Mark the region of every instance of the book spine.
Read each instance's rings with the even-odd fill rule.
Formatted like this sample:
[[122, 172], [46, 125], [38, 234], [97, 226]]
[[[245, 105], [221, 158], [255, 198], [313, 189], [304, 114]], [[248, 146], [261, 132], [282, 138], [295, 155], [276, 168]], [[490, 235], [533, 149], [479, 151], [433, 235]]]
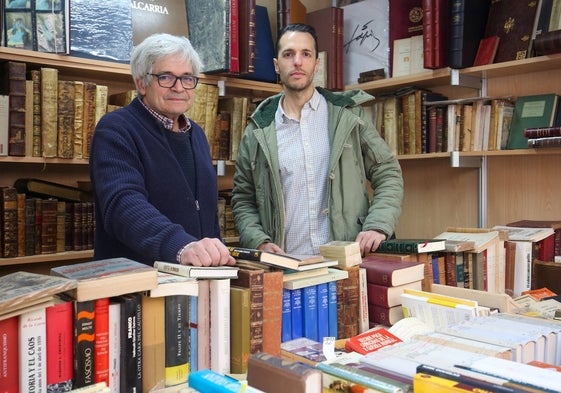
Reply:
[[14, 257], [18, 257], [18, 238], [17, 197], [17, 191], [15, 187], [0, 187], [0, 255], [5, 258]]
[[49, 254], [56, 253], [57, 243], [57, 219], [58, 201], [54, 199], [44, 199], [42, 202], [42, 218], [41, 225], [42, 223], [41, 234], [41, 254]]
[[46, 373], [47, 371], [46, 346], [46, 308], [40, 308], [40, 309], [23, 313], [19, 317], [19, 371], [19, 382], [22, 389], [26, 387], [32, 387], [38, 392], [46, 391], [47, 383]]
[[250, 319], [251, 309], [250, 300], [251, 296], [250, 289], [243, 287], [231, 286], [230, 291], [230, 305], [231, 315], [230, 336], [236, 339], [231, 340], [230, 351], [230, 372], [236, 374], [243, 374], [247, 372], [247, 360], [250, 355], [251, 342]]
[[210, 347], [211, 351], [210, 362], [210, 367], [213, 371], [224, 374], [229, 373], [230, 369], [230, 279], [214, 279], [210, 281], [210, 338]]
[[546, 137], [542, 138], [528, 139], [528, 147], [531, 148], [541, 148], [556, 147], [560, 147], [561, 145], [561, 136], [557, 137], [553, 136], [554, 137]]
[[94, 345], [94, 358], [95, 366], [94, 383], [101, 382], [105, 382], [109, 387], [109, 298], [101, 298], [95, 300], [95, 306], [94, 332], [95, 336]]
[[189, 331], [188, 327], [189, 319], [189, 297], [185, 295], [173, 295], [165, 297], [165, 386], [172, 386], [187, 382], [189, 371]]
[[41, 70], [41, 115], [42, 141], [42, 148], [43, 156], [47, 158], [55, 158], [58, 154], [57, 142], [58, 132], [57, 122], [58, 112], [58, 69], [53, 68], [43, 67]]
[[315, 366], [320, 370], [325, 373], [337, 376], [355, 383], [358, 383], [369, 388], [376, 389], [381, 392], [392, 393], [398, 393], [403, 390], [399, 387], [390, 383], [390, 381], [385, 378], [371, 374], [360, 373], [360, 370], [354, 367], [345, 364], [320, 362]]
[[299, 288], [299, 289], [290, 290], [291, 318], [291, 339], [295, 339], [297, 338], [304, 337], [303, 306], [303, 289]]
[[19, 392], [19, 351], [18, 347], [19, 325], [19, 316], [14, 316], [6, 319], [0, 320], [0, 337], [2, 337], [2, 351], [3, 355], [0, 358], [0, 368], [3, 372], [0, 372], [0, 384], [4, 392]]
[[263, 352], [275, 355], [280, 355], [280, 348], [282, 327], [283, 315], [283, 271], [272, 271], [270, 272], [264, 272], [263, 287], [264, 287], [263, 296]]
[[346, 338], [354, 336], [358, 334], [359, 308], [360, 297], [359, 290], [359, 266], [356, 266], [344, 269], [348, 271], [348, 278], [337, 281], [338, 318], [338, 338]]
[[317, 306], [317, 341], [322, 342], [325, 337], [330, 337], [329, 332], [329, 291], [327, 283], [323, 283], [316, 286], [317, 290], [317, 298], [316, 302]]
[[436, 50], [435, 45], [435, 31], [436, 27], [435, 22], [435, 14], [436, 0], [422, 0], [422, 5], [423, 15], [422, 19], [423, 27], [423, 64], [424, 68], [434, 68], [435, 64], [434, 59], [435, 55], [434, 51]]
[[561, 136], [561, 126], [555, 126], [551, 127], [547, 127], [527, 128], [524, 131], [524, 136], [528, 138], [537, 138], [557, 136]]
[[198, 369], [198, 327], [198, 296], [189, 296], [189, 358], [190, 372], [197, 371]]
[[73, 158], [74, 154], [74, 132], [75, 110], [75, 101], [76, 91], [74, 81], [66, 81], [58, 80], [58, 106], [57, 131], [58, 135], [57, 146], [57, 156], [60, 158]]
[[95, 373], [94, 349], [95, 331], [95, 301], [75, 301], [75, 312], [74, 363], [74, 384], [76, 388], [87, 386], [94, 383]]
[[109, 381], [108, 385], [111, 390], [111, 393], [119, 393], [120, 385], [120, 379], [121, 371], [120, 367], [121, 351], [121, 304], [111, 299], [109, 306]]
[[337, 290], [337, 281], [332, 281], [328, 283], [329, 299], [329, 322], [328, 320], [329, 328], [329, 336], [338, 338], [338, 313]]
[[291, 297], [292, 291], [288, 289], [283, 289], [282, 300], [282, 315], [281, 338], [281, 342], [291, 341], [292, 337], [292, 308]]
[[250, 290], [250, 303], [251, 307], [250, 320], [250, 334], [251, 344], [250, 353], [255, 353], [263, 351], [263, 318], [264, 306], [263, 302], [264, 292], [264, 270], [249, 270], [241, 268], [243, 269], [238, 270], [238, 278], [231, 281], [231, 285], [239, 286]]

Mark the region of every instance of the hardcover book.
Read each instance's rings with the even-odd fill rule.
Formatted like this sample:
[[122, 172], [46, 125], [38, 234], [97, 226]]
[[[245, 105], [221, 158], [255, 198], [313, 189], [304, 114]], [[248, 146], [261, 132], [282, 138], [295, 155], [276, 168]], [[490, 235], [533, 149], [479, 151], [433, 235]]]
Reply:
[[484, 37], [499, 36], [500, 40], [495, 59], [495, 63], [523, 59], [529, 57], [529, 51], [532, 40], [538, 5], [537, 1], [526, 0], [513, 3], [505, 0], [493, 0], [491, 4], [485, 31]]
[[383, 253], [399, 253], [403, 254], [422, 253], [426, 253], [445, 250], [445, 239], [387, 239], [389, 240], [382, 241], [376, 251]]
[[452, 0], [450, 3], [450, 38], [449, 61], [450, 67], [459, 69], [469, 67], [473, 65], [479, 45], [480, 40], [484, 37], [491, 0]]
[[52, 198], [72, 202], [81, 202], [92, 201], [93, 199], [91, 192], [85, 191], [79, 188], [66, 185], [45, 180], [32, 178], [21, 178], [14, 181], [14, 186], [19, 193], [23, 193], [30, 197], [36, 197], [45, 199]]
[[230, 19], [230, 0], [211, 0], [204, 3], [188, 1], [186, 3], [189, 37], [193, 47], [197, 48], [204, 66], [203, 73], [221, 73], [229, 71], [230, 61], [229, 38], [230, 31], [229, 27]]
[[44, 302], [51, 299], [54, 295], [72, 290], [78, 285], [76, 280], [59, 277], [55, 277], [47, 275], [21, 271], [8, 274], [0, 277], [0, 316], [13, 311], [23, 309], [28, 306]]
[[18, 392], [19, 388], [19, 351], [18, 347], [19, 323], [19, 316], [12, 316], [12, 317], [0, 320], [0, 335], [5, 338], [5, 343], [3, 349], [4, 353], [0, 360], [0, 366], [5, 372], [0, 373], [0, 384], [6, 392]]
[[171, 295], [181, 295], [198, 296], [199, 281], [193, 278], [186, 277], [164, 272], [158, 271], [157, 276], [157, 286], [149, 291], [148, 293], [150, 297], [163, 297]]
[[54, 267], [51, 270], [51, 276], [56, 276], [78, 281], [77, 287], [71, 292], [75, 300], [82, 301], [105, 297], [111, 297], [131, 293], [150, 290], [157, 286], [157, 271], [150, 266], [125, 258], [112, 258], [108, 259]]
[[259, 353], [251, 355], [248, 361], [248, 367], [247, 378], [249, 386], [259, 389], [268, 393], [282, 393], [286, 392], [297, 393], [322, 393], [322, 372], [310, 365], [294, 361], [286, 360], [280, 357], [264, 353]]
[[283, 284], [282, 280], [283, 276], [283, 271], [272, 271], [268, 272], [264, 272], [264, 277], [263, 284], [264, 288], [263, 293], [263, 351], [270, 354], [276, 355], [280, 355], [281, 334], [283, 317]]
[[251, 319], [250, 314], [251, 310], [250, 301], [250, 289], [236, 286], [230, 286], [230, 308], [231, 312], [230, 331], [230, 336], [234, 338], [230, 343], [230, 372], [236, 374], [243, 374], [247, 372], [247, 361], [251, 353], [251, 329], [250, 325]]
[[165, 349], [164, 351], [165, 355], [165, 386], [172, 386], [187, 382], [190, 369], [189, 366], [189, 331], [188, 327], [189, 323], [189, 297], [185, 295], [171, 295], [165, 297], [165, 331], [164, 335]]
[[364, 258], [360, 267], [366, 268], [367, 272], [367, 282], [386, 286], [396, 286], [424, 279], [424, 264], [420, 262], [412, 262], [386, 258], [374, 254]]
[[272, 83], [276, 83], [277, 77], [272, 60], [276, 55], [271, 25], [269, 20], [267, 8], [260, 5], [255, 5], [255, 41], [254, 48], [253, 71], [243, 76], [244, 78]]
[[559, 95], [552, 93], [542, 94], [525, 96], [521, 96], [516, 99], [513, 117], [508, 138], [507, 149], [528, 149], [528, 139], [524, 135], [524, 129], [535, 127], [546, 127], [553, 126], [556, 112], [558, 107]]
[[[312, 285], [317, 285], [322, 283], [335, 282], [348, 278], [349, 274], [347, 270], [334, 268], [327, 268], [327, 273], [324, 274], [301, 278], [295, 278], [293, 279], [289, 277], [283, 279], [283, 287], [287, 289], [298, 289], [306, 287]], [[285, 274], [285, 276], [289, 276], [292, 274]]]
[[369, 330], [365, 332], [350, 338], [345, 342], [345, 347], [348, 352], [353, 351], [363, 355], [402, 341], [401, 339], [383, 327], [377, 327]]
[[230, 372], [230, 345], [231, 341], [230, 334], [230, 322], [231, 318], [230, 309], [230, 279], [211, 279], [210, 284], [210, 342], [209, 346], [210, 350], [210, 369], [216, 372], [226, 374]]
[[8, 137], [7, 149], [4, 155], [21, 156], [25, 156], [25, 108], [26, 84], [25, 80], [26, 76], [26, 63], [11, 61], [2, 63], [2, 71], [5, 76], [0, 83], [0, 94], [8, 95], [8, 118], [7, 116], [8, 127], [7, 131]]
[[268, 265], [279, 267], [284, 269], [299, 270], [306, 270], [321, 267], [338, 265], [336, 260], [327, 260], [320, 255], [304, 255], [282, 254], [278, 254], [255, 249], [244, 248], [240, 247], [229, 247], [230, 253], [234, 258], [239, 259], [258, 262]]
[[125, 21], [128, 26], [128, 13], [132, 13], [132, 45], [136, 46], [146, 38], [155, 33], [168, 33], [174, 35], [188, 37], [188, 22], [185, 2], [179, 2], [172, 0], [158, 0], [147, 3], [132, 2], [132, 8], [130, 3], [128, 3], [129, 11], [125, 7], [125, 1], [121, 6], [125, 12], [123, 15], [127, 17]]
[[[165, 11], [161, 8], [155, 7], [146, 8], [132, 7], [130, 1], [124, 0], [105, 0], [92, 3], [86, 0], [71, 0], [70, 5], [70, 53], [74, 56], [117, 62], [129, 63], [133, 45], [133, 23], [133, 12], [141, 14], [145, 17], [141, 26], [147, 29], [162, 17], [167, 15], [163, 12], [154, 12], [158, 10]], [[135, 45], [141, 41], [134, 41]], [[102, 47], [98, 44], [103, 41]]]
[[190, 265], [183, 265], [176, 263], [160, 261], [154, 261], [154, 268], [161, 272], [164, 272], [191, 278], [206, 279], [238, 278], [238, 268], [231, 266], [221, 266], [201, 267]]
[[[423, 34], [423, 19], [422, 0], [393, 0], [389, 2], [389, 49], [389, 73], [394, 69], [393, 61], [395, 48], [394, 44], [396, 40], [404, 39]], [[391, 76], [394, 76], [392, 72]]]
[[422, 289], [422, 280], [412, 282], [396, 286], [389, 286], [371, 283], [367, 283], [368, 303], [384, 307], [391, 307], [401, 305], [401, 295], [406, 288], [420, 290]]
[[0, 256], [5, 257], [18, 257], [18, 230], [17, 207], [17, 191], [14, 187], [2, 186], [0, 189]]

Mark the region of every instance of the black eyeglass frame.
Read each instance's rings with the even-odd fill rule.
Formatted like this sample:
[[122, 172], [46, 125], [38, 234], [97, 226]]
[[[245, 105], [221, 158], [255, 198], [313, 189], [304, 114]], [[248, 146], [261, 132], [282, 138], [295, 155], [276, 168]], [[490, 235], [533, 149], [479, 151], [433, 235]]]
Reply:
[[[193, 75], [186, 75], [176, 76], [172, 74], [166, 73], [157, 74], [153, 73], [146, 73], [151, 76], [156, 77], [159, 86], [165, 88], [171, 88], [175, 86], [178, 80], [179, 80], [182, 86], [186, 90], [190, 90], [195, 89], [198, 83], [199, 78]], [[172, 83], [168, 86], [163, 85], [161, 79], [162, 77], [175, 78]], [[184, 77], [188, 81], [194, 81], [193, 85], [186, 86], [184, 81]]]

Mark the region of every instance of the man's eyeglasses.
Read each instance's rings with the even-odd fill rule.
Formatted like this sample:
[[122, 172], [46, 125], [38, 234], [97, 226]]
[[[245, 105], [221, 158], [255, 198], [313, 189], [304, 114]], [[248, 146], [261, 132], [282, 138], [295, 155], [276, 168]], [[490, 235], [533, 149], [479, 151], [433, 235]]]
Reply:
[[183, 88], [187, 90], [195, 88], [198, 82], [199, 78], [195, 76], [191, 75], [187, 75], [177, 76], [168, 73], [158, 74], [149, 73], [147, 74], [157, 78], [159, 86], [166, 88], [171, 88], [175, 86], [178, 80], [180, 81]]

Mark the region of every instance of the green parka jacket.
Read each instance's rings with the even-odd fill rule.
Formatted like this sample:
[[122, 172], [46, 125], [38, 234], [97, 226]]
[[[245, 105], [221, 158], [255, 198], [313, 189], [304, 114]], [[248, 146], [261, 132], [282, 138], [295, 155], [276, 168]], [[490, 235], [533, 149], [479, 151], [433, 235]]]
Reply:
[[[378, 230], [389, 236], [393, 234], [400, 214], [403, 195], [403, 181], [400, 165], [390, 149], [371, 122], [365, 118], [363, 109], [360, 105], [374, 98], [361, 90], [337, 92], [316, 88], [327, 100], [329, 117], [328, 121], [331, 150], [329, 166], [328, 201], [331, 240], [355, 240], [358, 233], [363, 230]], [[275, 125], [275, 114], [283, 92], [263, 101], [252, 115], [239, 146], [235, 169], [232, 204], [235, 222], [240, 234], [240, 241], [243, 247], [255, 248], [264, 242], [273, 242], [284, 249], [284, 213], [285, 209], [281, 185]], [[369, 199], [368, 181], [370, 181], [374, 193], [373, 201]]]

